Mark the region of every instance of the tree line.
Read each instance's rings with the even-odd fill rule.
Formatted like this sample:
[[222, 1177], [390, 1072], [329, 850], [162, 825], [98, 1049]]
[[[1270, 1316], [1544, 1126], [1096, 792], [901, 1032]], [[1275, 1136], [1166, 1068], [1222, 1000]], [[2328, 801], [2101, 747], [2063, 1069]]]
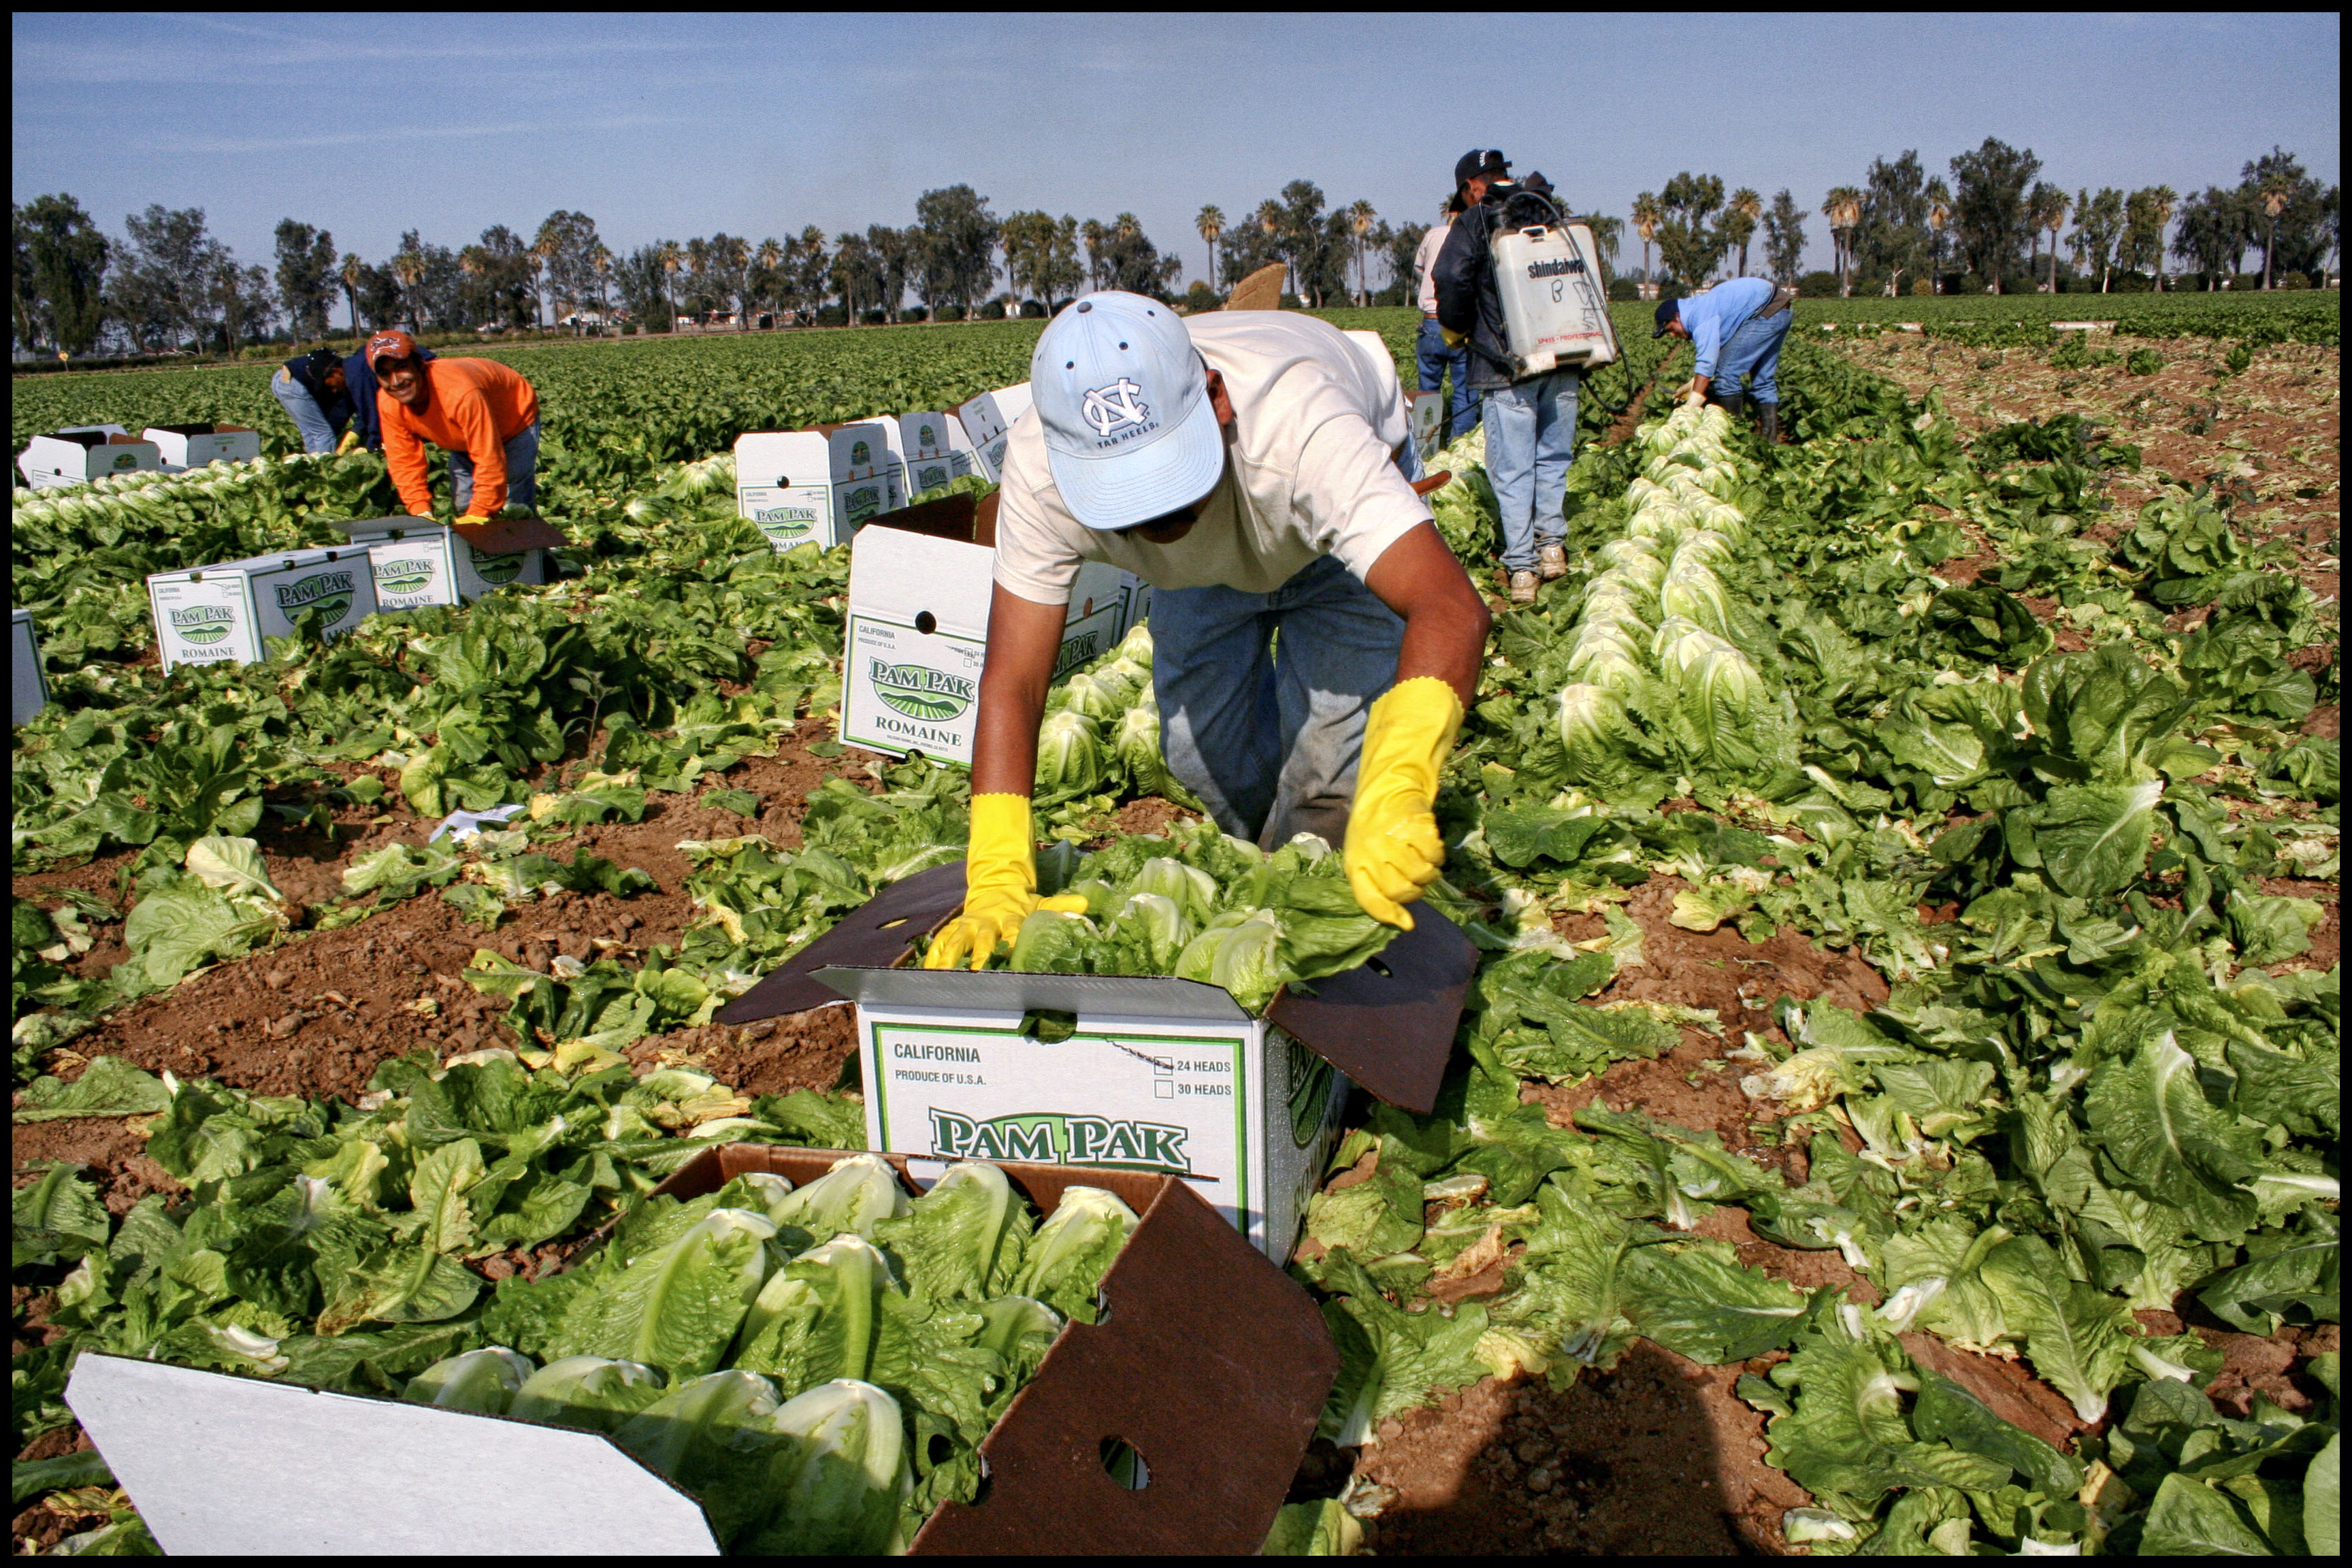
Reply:
[[827, 234], [812, 225], [792, 237], [758, 240], [727, 234], [655, 242], [616, 254], [587, 214], [559, 209], [529, 236], [500, 224], [454, 249], [405, 231], [392, 255], [378, 262], [339, 249], [330, 231], [288, 217], [274, 231], [274, 268], [242, 261], [207, 229], [204, 209], [154, 206], [126, 218], [122, 237], [109, 236], [69, 194], [13, 205], [13, 330], [16, 347], [86, 354], [105, 344], [140, 353], [230, 352], [271, 340], [322, 340], [338, 315], [348, 331], [401, 326], [422, 331], [530, 329], [553, 323], [599, 331], [625, 320], [631, 330], [667, 331], [677, 321], [859, 322], [1045, 312], [1084, 289], [1125, 288], [1165, 297], [1182, 275], [1181, 261], [1160, 253], [1131, 212], [1106, 221], [1030, 211], [1000, 218], [968, 184], [923, 193], [911, 225]]
[[[2033, 152], [1991, 138], [1948, 161], [1950, 178], [1928, 174], [1916, 150], [1873, 160], [1861, 184], [1830, 189], [1819, 207], [1832, 239], [1832, 267], [1827, 273], [1801, 274], [1809, 214], [1785, 187], [1767, 205], [1754, 189], [1727, 193], [1719, 177], [1685, 172], [1633, 200], [1631, 216], [1643, 246], [1642, 283], [1688, 289], [1732, 269], [1747, 274], [1750, 244], [1760, 230], [1766, 269], [1779, 282], [1817, 284], [1838, 294], [1976, 291], [2172, 287], [2166, 258], [2179, 263], [2191, 287], [2215, 289], [2245, 276], [2248, 252], [2260, 253], [2260, 287], [2300, 286], [2319, 276], [2340, 251], [2339, 187], [2323, 184], [2282, 148], [2245, 163], [2235, 187], [2210, 186], [2185, 198], [2169, 186], [2066, 190], [2041, 177], [2042, 164]], [[2061, 269], [2061, 238], [2071, 260]]]
[[[203, 209], [151, 205], [110, 237], [69, 194], [13, 205], [12, 322], [16, 348], [87, 354], [106, 343], [140, 353], [230, 352], [269, 340], [319, 341], [340, 312], [349, 331], [395, 325], [432, 331], [570, 326], [668, 331], [675, 321], [845, 323], [1050, 311], [1086, 289], [1118, 288], [1173, 300], [1184, 263], [1152, 242], [1132, 212], [1105, 221], [1034, 210], [996, 216], [988, 197], [961, 184], [923, 193], [911, 225], [758, 240], [722, 233], [613, 251], [588, 214], [556, 210], [530, 235], [498, 224], [462, 247], [430, 243], [411, 229], [381, 262], [339, 249], [331, 232], [290, 217], [276, 226], [272, 266], [244, 262], [208, 231]], [[1687, 170], [1635, 198], [1629, 216], [1643, 262], [1613, 292], [1696, 288], [1719, 275], [1748, 273], [1753, 249], [1775, 279], [1842, 293], [2168, 286], [2168, 256], [2204, 289], [2243, 276], [2248, 252], [2260, 253], [2262, 288], [2320, 276], [2340, 247], [2340, 197], [2281, 149], [2245, 163], [2239, 184], [2181, 196], [2168, 186], [2067, 191], [2044, 179], [2035, 153], [1990, 138], [1931, 176], [1915, 151], [1873, 160], [1860, 184], [1833, 187], [1819, 206], [1832, 242], [1832, 269], [1802, 273], [1809, 213], [1785, 187], [1770, 198]], [[1207, 267], [1182, 302], [1210, 306], [1233, 284], [1270, 263], [1285, 268], [1286, 292], [1303, 304], [1409, 303], [1413, 257], [1430, 225], [1390, 222], [1365, 199], [1335, 205], [1312, 180], [1293, 180], [1234, 222], [1212, 204], [1196, 216]], [[1583, 214], [1611, 269], [1629, 226], [1612, 216]]]

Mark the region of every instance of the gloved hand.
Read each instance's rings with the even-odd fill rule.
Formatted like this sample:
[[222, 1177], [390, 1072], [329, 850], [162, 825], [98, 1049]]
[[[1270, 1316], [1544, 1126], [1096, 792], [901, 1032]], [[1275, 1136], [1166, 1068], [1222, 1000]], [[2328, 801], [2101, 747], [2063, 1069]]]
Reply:
[[355, 449], [359, 444], [359, 438], [355, 431], [346, 431], [341, 439], [335, 450], [336, 455], [345, 455]]
[[1420, 677], [1398, 684], [1371, 705], [1360, 761], [1355, 798], [1346, 834], [1343, 862], [1360, 908], [1371, 918], [1404, 930], [1412, 930], [1412, 919], [1402, 906], [1417, 899], [1442, 868], [1445, 850], [1432, 813], [1440, 773], [1465, 713], [1453, 688], [1435, 677]]
[[1699, 394], [1696, 376], [1686, 379], [1676, 386], [1672, 395], [1673, 398], [1678, 402], [1687, 401]]
[[1041, 900], [1036, 896], [1031, 801], [1014, 794], [984, 794], [972, 796], [970, 840], [966, 861], [967, 891], [961, 914], [937, 935], [924, 958], [927, 970], [961, 967], [968, 957], [971, 970], [982, 970], [1000, 943], [1011, 944], [1025, 918], [1037, 908], [1078, 914], [1088, 907], [1083, 895], [1063, 895]]
[[1442, 340], [1449, 350], [1459, 350], [1465, 346], [1468, 342], [1467, 336], [1452, 329], [1441, 326]]

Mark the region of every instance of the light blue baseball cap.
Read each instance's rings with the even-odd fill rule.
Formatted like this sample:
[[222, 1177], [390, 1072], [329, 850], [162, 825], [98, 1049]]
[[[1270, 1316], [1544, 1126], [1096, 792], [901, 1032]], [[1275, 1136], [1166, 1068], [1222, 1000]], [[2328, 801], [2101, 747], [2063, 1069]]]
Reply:
[[1089, 528], [1109, 531], [1133, 527], [1200, 500], [1217, 485], [1224, 464], [1223, 442], [1207, 387], [1205, 367], [1181, 321], [1168, 305], [1124, 291], [1101, 291], [1080, 298], [1049, 322], [1032, 357], [1031, 388], [1055, 484], [1070, 512]]

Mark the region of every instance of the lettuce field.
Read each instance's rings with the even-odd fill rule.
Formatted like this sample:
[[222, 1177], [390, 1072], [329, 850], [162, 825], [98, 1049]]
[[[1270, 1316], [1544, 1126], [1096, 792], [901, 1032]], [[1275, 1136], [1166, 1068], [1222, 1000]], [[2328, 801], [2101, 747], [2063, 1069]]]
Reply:
[[[1343, 1367], [1268, 1547], [1279, 1552], [2334, 1553], [2339, 1520], [2339, 363], [2335, 296], [2116, 296], [2112, 331], [2053, 331], [2108, 300], [1801, 301], [1782, 374], [1787, 446], [1640, 390], [1687, 374], [1622, 307], [1625, 360], [1586, 382], [1566, 516], [1571, 572], [1497, 626], [1438, 808], [1450, 858], [1431, 896], [1482, 952], [1438, 1111], [1420, 1117], [1357, 1098], [1289, 1268], [1319, 1301]], [[861, 1171], [685, 1207], [644, 1194], [700, 1150], [737, 1140], [856, 1150], [865, 1123], [843, 1009], [730, 1029], [712, 1014], [889, 882], [961, 858], [970, 792], [958, 769], [885, 763], [835, 742], [847, 552], [776, 553], [734, 511], [730, 444], [740, 431], [952, 404], [1024, 376], [1034, 327], [1013, 323], [499, 349], [541, 393], [544, 512], [571, 540], [560, 582], [275, 644], [266, 663], [159, 672], [145, 619], [145, 574], [336, 537], [328, 521], [390, 510], [380, 460], [299, 457], [259, 366], [22, 378], [14, 440], [64, 424], [231, 419], [266, 431], [258, 463], [15, 496], [11, 582], [40, 634], [53, 704], [12, 741], [15, 1537], [18, 1551], [152, 1549], [59, 1395], [84, 1347], [467, 1408], [560, 1407], [616, 1434], [650, 1405], [855, 1447], [824, 1487], [750, 1494], [704, 1459], [656, 1459], [754, 1543], [887, 1544], [979, 1483], [972, 1448], [1125, 1233], [1110, 1215], [1017, 1215], [982, 1182], [855, 1217]], [[1315, 843], [1264, 856], [1206, 827], [1157, 756], [1146, 634], [1056, 688], [1038, 787], [1045, 879], [1088, 895], [1088, 917], [1025, 931], [1014, 965], [1201, 977], [1250, 1005], [1378, 949]], [[1496, 521], [1476, 434], [1447, 449], [1437, 526], [1483, 588], [1496, 587]], [[1384, 334], [1409, 374], [1412, 311], [1339, 312]], [[428, 841], [445, 814], [504, 808], [481, 832]]]

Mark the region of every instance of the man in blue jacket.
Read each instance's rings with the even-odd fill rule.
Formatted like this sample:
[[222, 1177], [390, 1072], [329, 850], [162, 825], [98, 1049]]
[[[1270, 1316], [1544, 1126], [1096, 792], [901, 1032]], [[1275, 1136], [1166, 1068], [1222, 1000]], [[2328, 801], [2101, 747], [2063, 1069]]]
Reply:
[[272, 379], [271, 390], [297, 427], [306, 453], [331, 452], [355, 412], [346, 366], [330, 350], [320, 349], [288, 361]]
[[[1653, 337], [1673, 334], [1694, 342], [1696, 354], [1694, 376], [1680, 389], [1685, 400], [1696, 398], [1717, 402], [1736, 417], [1743, 413], [1747, 400], [1754, 400], [1765, 439], [1779, 441], [1777, 369], [1780, 351], [1793, 321], [1794, 290], [1779, 289], [1768, 279], [1743, 277], [1727, 280], [1701, 294], [1659, 303]], [[1742, 381], [1752, 374], [1752, 385], [1743, 392]]]

